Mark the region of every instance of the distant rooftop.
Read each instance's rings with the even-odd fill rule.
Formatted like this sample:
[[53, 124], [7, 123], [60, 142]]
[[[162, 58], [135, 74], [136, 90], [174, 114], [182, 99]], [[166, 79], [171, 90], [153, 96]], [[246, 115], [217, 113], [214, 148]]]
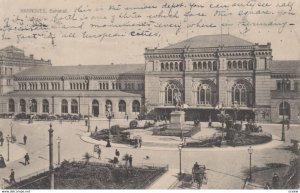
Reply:
[[274, 60], [273, 62], [272, 60], [272, 65], [270, 66], [272, 74], [273, 73], [281, 73], [296, 74], [300, 74], [300, 60]]
[[109, 65], [88, 65], [66, 66], [45, 66], [37, 67], [25, 70], [15, 75], [18, 77], [41, 76], [63, 76], [82, 75], [80, 76], [89, 75], [110, 75], [131, 74], [144, 74], [144, 65], [142, 64], [113, 64]]
[[164, 49], [184, 48], [198, 48], [211, 47], [228, 46], [250, 46], [255, 44], [229, 34], [224, 34], [223, 33], [222, 38], [220, 34], [218, 35], [202, 35], [196, 36], [180, 42], [174, 44], [166, 47]]

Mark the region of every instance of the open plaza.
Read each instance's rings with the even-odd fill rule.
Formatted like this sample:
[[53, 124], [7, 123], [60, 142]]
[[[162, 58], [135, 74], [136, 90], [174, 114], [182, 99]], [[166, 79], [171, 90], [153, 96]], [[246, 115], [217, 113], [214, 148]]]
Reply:
[[[239, 189], [243, 188], [245, 181], [249, 174], [249, 154], [248, 150], [249, 146], [193, 148], [184, 147], [181, 151], [181, 166], [179, 162], [179, 152], [178, 145], [181, 141], [179, 137], [155, 136], [148, 135], [150, 128], [146, 129], [136, 129], [132, 130], [132, 137], [138, 135], [143, 137], [143, 144], [140, 149], [133, 146], [115, 143], [111, 142], [111, 147], [106, 147], [106, 141], [98, 141], [91, 138], [84, 121], [35, 121], [29, 124], [28, 121], [15, 121], [11, 119], [1, 119], [0, 126], [5, 137], [12, 132], [16, 137], [17, 141], [10, 144], [10, 161], [7, 163], [7, 140], [0, 149], [8, 167], [0, 169], [0, 175], [2, 179], [9, 179], [10, 170], [14, 168], [16, 180], [25, 179], [42, 171], [48, 170], [49, 166], [49, 148], [48, 133], [50, 122], [52, 125], [53, 131], [53, 157], [55, 166], [58, 166], [58, 154], [60, 154], [60, 163], [64, 160], [82, 160], [85, 153], [87, 152], [94, 156], [91, 161], [104, 163], [108, 163], [114, 158], [115, 150], [118, 149], [121, 157], [127, 153], [133, 156], [133, 165], [139, 166], [144, 165], [157, 166], [168, 165], [168, 171], [151, 185], [147, 188], [164, 189], [171, 188], [177, 180], [177, 176], [181, 167], [182, 173], [191, 173], [194, 163], [196, 162], [207, 167], [207, 173], [208, 183], [201, 188], [208, 189]], [[292, 146], [290, 139], [300, 139], [299, 125], [291, 125], [289, 130], [286, 131], [286, 142], [280, 141], [281, 133], [281, 124], [262, 124], [264, 132], [272, 134], [273, 138], [270, 142], [258, 145], [253, 145], [252, 162], [252, 168], [264, 167], [268, 164], [275, 163], [289, 165], [291, 160], [297, 156], [287, 148]], [[97, 127], [99, 131], [108, 127], [108, 119], [91, 119], [90, 122], [91, 133]], [[201, 125], [202, 130], [195, 137], [212, 135], [217, 132], [214, 128], [208, 128], [208, 122], [202, 122]], [[128, 127], [130, 120], [125, 120], [113, 119], [110, 124], [114, 125], [117, 124], [124, 127]], [[97, 153], [93, 152], [94, 148], [98, 144], [102, 151], [101, 160], [97, 160]], [[30, 165], [24, 166], [24, 156], [26, 152], [30, 155]], [[23, 144], [23, 138], [24, 134], [28, 137], [26, 145]], [[4, 180], [2, 183], [2, 188], [10, 185]], [[58, 136], [61, 140], [60, 147], [58, 151]], [[219, 122], [213, 122], [212, 125], [219, 125]], [[144, 124], [144, 121], [139, 121], [140, 126]], [[120, 164], [125, 164], [120, 158]], [[261, 184], [257, 180], [256, 184]]]

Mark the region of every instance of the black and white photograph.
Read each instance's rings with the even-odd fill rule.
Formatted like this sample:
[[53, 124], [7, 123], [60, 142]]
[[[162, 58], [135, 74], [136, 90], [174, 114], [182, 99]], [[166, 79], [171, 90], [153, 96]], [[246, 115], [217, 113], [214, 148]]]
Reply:
[[300, 0], [294, 0], [101, 0], [0, 0], [0, 190], [4, 192], [17, 191], [28, 192], [42, 189], [50, 191], [61, 190], [99, 191], [116, 190], [174, 190], [185, 191], [192, 190], [257, 191], [262, 190], [298, 193], [300, 180]]

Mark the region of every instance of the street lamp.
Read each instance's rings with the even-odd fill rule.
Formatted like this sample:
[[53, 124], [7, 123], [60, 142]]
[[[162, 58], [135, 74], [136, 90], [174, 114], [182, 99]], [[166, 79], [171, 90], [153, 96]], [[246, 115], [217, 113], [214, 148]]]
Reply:
[[112, 108], [111, 104], [106, 104], [106, 116], [109, 122], [108, 135], [109, 140], [110, 138], [110, 126], [111, 120], [113, 115]]
[[90, 132], [90, 106], [88, 103], [88, 125], [87, 123], [88, 131], [86, 132]]
[[221, 137], [221, 143], [222, 143], [224, 135], [224, 123], [225, 113], [225, 109], [223, 108], [223, 104], [218, 104], [216, 107], [216, 109], [220, 111], [220, 118], [219, 116], [222, 126], [222, 137], [221, 135], [222, 139]]
[[7, 161], [9, 161], [9, 156], [10, 158], [9, 151], [11, 150], [9, 150], [10, 136], [9, 135], [6, 137], [7, 141], [8, 148], [7, 151]]
[[237, 119], [237, 114], [239, 109], [239, 105], [236, 103], [235, 102], [232, 106], [232, 107], [234, 111], [234, 123], [236, 123]]
[[59, 137], [57, 138], [58, 148], [58, 165], [60, 165], [60, 144], [62, 139]]
[[182, 158], [181, 153], [183, 144], [181, 142], [178, 146], [179, 152], [179, 175], [183, 174], [182, 173], [181, 164], [182, 166], [181, 161], [181, 156]]
[[13, 143], [13, 137], [12, 139], [13, 133], [13, 122], [11, 120], [10, 124], [11, 134], [11, 143]]
[[282, 136], [281, 141], [285, 141], [285, 122], [284, 124], [285, 120], [285, 114], [284, 99], [285, 98], [284, 94], [285, 94], [284, 92], [286, 88], [286, 86], [290, 83], [288, 78], [287, 77], [283, 77], [282, 80], [282, 85], [281, 83], [282, 91], [282, 115], [283, 113], [282, 120]]
[[252, 181], [252, 176], [251, 163], [252, 159], [251, 161], [252, 157], [253, 149], [251, 145], [248, 149], [249, 157], [250, 158], [249, 162], [250, 160], [249, 165], [249, 170], [250, 168], [249, 173], [249, 181]]
[[50, 180], [50, 189], [54, 189], [54, 175], [53, 158], [53, 134], [54, 130], [52, 129], [52, 125], [50, 122], [50, 129], [48, 130], [49, 134], [49, 164]]

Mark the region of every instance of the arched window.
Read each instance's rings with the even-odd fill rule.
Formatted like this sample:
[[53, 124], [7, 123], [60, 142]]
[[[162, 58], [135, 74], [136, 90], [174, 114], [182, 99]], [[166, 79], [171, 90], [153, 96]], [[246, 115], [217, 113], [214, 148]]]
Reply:
[[22, 112], [26, 112], [26, 101], [24, 99], [20, 99], [20, 111]]
[[93, 116], [98, 117], [99, 115], [99, 102], [97, 100], [93, 100], [92, 105], [92, 112]]
[[49, 104], [48, 100], [44, 99], [42, 102], [42, 112], [45, 113], [49, 113]]
[[140, 105], [139, 101], [135, 100], [134, 102], [133, 100], [132, 108], [132, 112], [139, 113], [140, 111]]
[[195, 62], [193, 62], [193, 70], [196, 71], [197, 69], [197, 63]]
[[181, 61], [179, 65], [180, 71], [183, 71], [183, 63]]
[[32, 99], [31, 102], [31, 107], [30, 105], [31, 112], [32, 112], [36, 113], [37, 111], [37, 101], [34, 99]]
[[218, 70], [217, 63], [215, 60], [213, 63], [213, 71], [217, 71]]
[[178, 71], [179, 69], [178, 63], [176, 61], [175, 63], [175, 71]]
[[165, 68], [168, 72], [169, 68], [169, 64], [167, 62]]
[[251, 59], [248, 64], [248, 68], [249, 70], [253, 70], [253, 61]]
[[111, 109], [109, 110], [113, 111], [113, 109], [112, 102], [110, 100], [106, 100], [106, 104], [105, 108], [106, 112], [108, 110], [108, 106], [109, 104]]
[[249, 106], [251, 105], [252, 91], [251, 87], [248, 84], [248, 86], [244, 83], [242, 82], [238, 82], [234, 84], [232, 88], [232, 104], [235, 104], [243, 106]]
[[73, 99], [71, 102], [71, 113], [76, 113], [77, 115], [78, 111], [78, 104], [77, 100]]
[[202, 63], [200, 62], [198, 62], [198, 69], [201, 70], [202, 70]]
[[164, 63], [161, 63], [161, 71], [164, 71], [165, 69]]
[[207, 68], [207, 63], [205, 62], [203, 62], [203, 69], [206, 70]]
[[173, 71], [174, 69], [173, 63], [171, 61], [170, 66], [170, 70]]
[[15, 112], [15, 104], [13, 99], [9, 99], [9, 112]]
[[235, 61], [233, 61], [233, 69], [237, 69], [237, 62]]
[[247, 65], [248, 65], [247, 61], [243, 61], [243, 69], [246, 70], [247, 70]]
[[290, 115], [290, 104], [288, 102], [284, 101], [285, 102], [281, 102], [279, 106], [279, 115], [282, 116], [284, 115], [289, 117]]
[[173, 82], [169, 83], [165, 88], [165, 103], [168, 104], [175, 104], [175, 96], [179, 96], [182, 101], [182, 93], [180, 88], [179, 85]]
[[212, 71], [212, 62], [210, 60], [208, 63], [208, 70], [211, 71]]
[[211, 87], [207, 84], [201, 84], [198, 86], [197, 99], [197, 103], [200, 104], [212, 104], [212, 100], [211, 98], [212, 94], [211, 91], [212, 93]]
[[119, 103], [119, 112], [126, 112], [126, 102], [124, 100], [120, 100]]
[[68, 103], [66, 99], [63, 99], [61, 105], [61, 112], [64, 113], [68, 113]]
[[242, 61], [238, 61], [238, 69], [241, 70], [242, 68]]

